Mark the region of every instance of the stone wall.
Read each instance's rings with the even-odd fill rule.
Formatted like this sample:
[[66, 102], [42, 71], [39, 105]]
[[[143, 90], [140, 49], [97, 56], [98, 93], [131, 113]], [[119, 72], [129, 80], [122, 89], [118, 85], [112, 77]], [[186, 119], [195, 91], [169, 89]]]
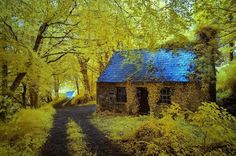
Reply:
[[[123, 112], [127, 112], [126, 103], [127, 102], [117, 102], [116, 99], [116, 87], [126, 87], [126, 83], [97, 83], [97, 102], [99, 106], [99, 110], [103, 111], [108, 110], [114, 112], [118, 112], [122, 113]], [[127, 99], [128, 101], [128, 97], [127, 95]]]
[[[165, 87], [169, 87], [172, 89], [171, 102], [177, 103], [184, 107], [194, 111], [198, 107], [201, 102], [205, 100], [206, 93], [202, 92], [198, 84], [194, 83], [146, 83], [142, 82], [138, 83], [132, 83], [97, 83], [97, 102], [101, 111], [108, 110], [113, 112], [117, 112], [131, 114], [136, 114], [138, 111], [138, 102], [136, 94], [136, 87], [147, 87], [148, 91], [148, 102], [150, 107], [150, 111], [156, 113], [160, 111], [163, 106], [167, 106], [169, 104], [162, 104], [157, 102], [160, 100], [160, 90]], [[116, 87], [126, 87], [127, 98], [127, 102], [116, 102]]]

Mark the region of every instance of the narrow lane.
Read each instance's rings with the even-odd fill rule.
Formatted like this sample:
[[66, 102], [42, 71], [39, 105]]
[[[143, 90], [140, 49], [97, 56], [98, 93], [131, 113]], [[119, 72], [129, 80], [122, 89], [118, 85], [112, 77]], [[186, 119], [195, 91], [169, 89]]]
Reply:
[[76, 122], [81, 128], [83, 132], [85, 135], [86, 141], [85, 143], [92, 153], [97, 155], [98, 156], [118, 156], [129, 155], [127, 154], [122, 152], [118, 144], [113, 143], [107, 138], [105, 134], [95, 127], [90, 121], [91, 116], [96, 110], [96, 106], [94, 105], [86, 105], [88, 106], [71, 107], [57, 108], [57, 110], [54, 119], [54, 125], [50, 132], [50, 134], [46, 143], [40, 155], [45, 156], [68, 156], [69, 154], [67, 147], [68, 142], [66, 138], [67, 137], [66, 132], [66, 124], [68, 123], [68, 119], [70, 118]]

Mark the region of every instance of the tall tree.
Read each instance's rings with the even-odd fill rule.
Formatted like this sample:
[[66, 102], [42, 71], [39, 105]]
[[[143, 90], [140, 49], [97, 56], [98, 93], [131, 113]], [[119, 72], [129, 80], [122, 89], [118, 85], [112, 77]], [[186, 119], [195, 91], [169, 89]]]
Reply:
[[79, 56], [78, 54], [77, 59], [78, 57], [78, 61], [80, 65], [80, 71], [83, 77], [83, 82], [85, 89], [85, 95], [87, 98], [89, 94], [90, 96], [91, 91], [91, 87], [89, 82], [88, 67], [88, 63], [90, 59], [88, 58], [83, 57], [85, 56]]
[[210, 26], [217, 28], [218, 32], [218, 39], [220, 43], [220, 47], [219, 47], [222, 54], [222, 56], [226, 56], [226, 60], [232, 60], [233, 58], [233, 53], [235, 49], [236, 31], [236, 27], [235, 23], [236, 17], [236, 4], [234, 0], [203, 0], [201, 1], [196, 1], [194, 5], [193, 20], [194, 18], [195, 27]]
[[198, 69], [200, 72], [203, 88], [206, 88], [209, 93], [209, 97], [208, 100], [212, 102], [216, 102], [216, 63], [219, 58], [219, 53], [218, 49], [219, 45], [217, 39], [217, 30], [211, 27], [207, 26], [208, 27], [203, 27], [198, 30], [198, 41], [196, 45], [195, 46], [195, 51], [196, 51], [198, 55], [198, 59], [199, 59], [197, 63], [198, 67]]
[[[2, 11], [0, 15], [0, 24], [4, 27], [1, 27], [1, 44], [4, 44], [13, 49], [18, 53], [24, 53], [26, 58], [29, 57], [29, 62], [25, 65], [28, 69], [32, 69], [32, 65], [35, 62], [32, 62], [33, 58], [42, 59], [47, 62], [51, 62], [61, 58], [60, 54], [54, 56], [58, 56], [52, 60], [49, 60], [42, 57], [42, 53], [47, 56], [52, 50], [52, 47], [48, 52], [43, 48], [43, 44], [50, 45], [45, 39], [45, 35], [57, 35], [61, 35], [64, 37], [70, 33], [73, 27], [74, 29], [75, 23], [71, 22], [67, 23], [72, 13], [76, 6], [75, 2], [71, 0], [67, 1], [52, 1], [50, 2], [46, 0], [40, 2], [35, 0], [31, 1], [21, 1], [13, 0], [9, 1], [5, 0], [0, 2], [0, 6]], [[40, 72], [35, 72], [32, 80], [29, 84], [29, 92], [32, 105], [38, 106], [39, 86], [37, 79], [40, 79]], [[25, 76], [29, 77], [33, 76], [28, 73], [27, 69], [22, 73], [18, 73], [10, 88], [13, 93], [18, 87]], [[57, 46], [63, 42], [60, 38], [56, 38]], [[59, 29], [60, 30], [64, 28], [66, 31], [58, 33]]]

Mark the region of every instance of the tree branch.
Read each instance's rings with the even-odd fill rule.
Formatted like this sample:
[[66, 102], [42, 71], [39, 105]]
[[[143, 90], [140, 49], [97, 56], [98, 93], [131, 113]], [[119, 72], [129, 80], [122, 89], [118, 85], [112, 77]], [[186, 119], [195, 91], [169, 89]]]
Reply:
[[232, 31], [227, 32], [229, 33], [225, 33], [219, 37], [225, 37], [234, 33], [236, 33], [236, 30], [232, 30]]
[[6, 25], [14, 39], [14, 40], [18, 41], [18, 39], [16, 33], [14, 32], [12, 27], [7, 23], [6, 22], [4, 19], [3, 23]]
[[73, 39], [77, 39], [71, 36], [45, 36], [42, 38], [46, 38], [57, 39], [62, 39], [66, 38]]
[[219, 8], [213, 8], [215, 9], [219, 9], [230, 12], [236, 13], [236, 10], [233, 10], [225, 8], [217, 7]]
[[12, 84], [10, 88], [10, 91], [14, 93], [17, 88], [20, 84], [20, 83], [25, 76], [26, 74], [26, 72], [22, 73], [18, 73], [17, 76]]
[[39, 29], [38, 34], [36, 38], [35, 43], [33, 47], [34, 52], [35, 51], [38, 51], [38, 49], [40, 45], [41, 41], [43, 37], [43, 34], [47, 29], [49, 25], [48, 25], [46, 22], [42, 24]]
[[46, 63], [49, 64], [57, 61], [66, 55], [68, 53], [65, 53], [55, 59], [51, 60], [50, 60]]
[[[55, 44], [50, 47], [44, 54], [44, 55], [50, 53], [48, 52], [52, 51], [53, 48], [61, 44], [67, 36], [68, 35], [72, 32], [75, 27], [76, 26], [72, 27], [68, 32], [65, 32], [65, 35], [60, 38], [62, 39]], [[76, 25], [80, 23], [81, 22], [77, 22]], [[59, 39], [59, 38], [58, 37], [58, 39]]]
[[45, 58], [51, 56], [65, 54], [80, 54], [82, 53], [74, 52], [56, 52], [58, 53], [53, 53], [42, 56], [41, 58]]
[[56, 24], [70, 26], [76, 26], [77, 24], [78, 23], [74, 24], [67, 24], [66, 22], [68, 19], [70, 17], [77, 6], [77, 2], [75, 1], [74, 0], [74, 5], [73, 6], [69, 12], [69, 13], [63, 22], [60, 21], [56, 22], [50, 23], [50, 25], [55, 25]]

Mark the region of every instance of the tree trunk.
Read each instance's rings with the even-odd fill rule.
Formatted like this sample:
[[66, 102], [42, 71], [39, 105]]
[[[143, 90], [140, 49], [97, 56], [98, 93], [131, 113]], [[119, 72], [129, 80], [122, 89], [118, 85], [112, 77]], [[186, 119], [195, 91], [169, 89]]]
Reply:
[[51, 92], [48, 92], [47, 97], [46, 96], [47, 103], [51, 102], [52, 100], [52, 96]]
[[99, 74], [103, 74], [101, 73], [103, 72], [105, 67], [102, 61], [99, 61]]
[[209, 90], [208, 89], [209, 93], [210, 98], [209, 96], [210, 103], [211, 102], [216, 102], [216, 74], [215, 59], [215, 48], [212, 47], [211, 53], [210, 64], [212, 73], [210, 77]]
[[234, 43], [232, 41], [229, 45], [232, 49], [232, 50], [229, 55], [229, 61], [233, 61], [234, 57], [233, 52], [234, 54]]
[[94, 72], [91, 73], [90, 86], [90, 93], [91, 95], [94, 87], [94, 82], [93, 84], [94, 80]]
[[38, 74], [36, 77], [32, 77], [32, 79], [30, 81], [29, 85], [29, 89], [30, 103], [32, 107], [37, 108], [39, 107], [39, 85], [40, 87], [39, 83], [40, 77]]
[[[31, 106], [36, 108], [39, 107], [39, 85], [37, 80], [33, 80], [35, 81], [30, 83], [32, 84], [29, 85], [29, 90], [30, 102]], [[33, 46], [33, 51], [36, 52], [38, 51], [40, 45], [43, 38], [43, 34], [47, 29], [49, 25], [46, 23], [42, 23], [42, 24], [39, 29], [38, 32], [35, 42]], [[21, 81], [26, 74], [27, 73], [23, 73], [25, 74], [20, 77], [21, 79], [18, 80], [16, 84], [21, 82]], [[13, 85], [13, 88], [17, 88], [17, 86], [15, 85]], [[38, 78], [35, 78], [39, 80], [39, 76]]]
[[53, 75], [54, 79], [54, 87], [55, 97], [58, 98], [59, 98], [59, 93], [60, 85], [59, 76], [55, 74]]
[[89, 83], [88, 70], [87, 66], [88, 64], [89, 58], [85, 59], [86, 58], [82, 57], [77, 56], [80, 66], [81, 71], [83, 78], [83, 83], [85, 90], [85, 96], [86, 96], [90, 95], [91, 91], [90, 85]]
[[43, 33], [47, 30], [48, 26], [48, 24], [47, 23], [43, 23], [40, 27], [38, 31], [38, 34], [35, 41], [33, 48], [34, 51], [37, 52], [41, 42], [43, 38]]
[[[232, 42], [230, 44], [229, 42], [229, 46], [233, 49], [232, 50], [229, 55], [231, 55], [229, 57], [229, 61], [233, 61], [234, 57], [233, 55], [234, 51], [234, 44], [236, 43]], [[232, 22], [234, 18], [233, 14], [231, 12], [228, 16], [230, 22]]]
[[105, 67], [104, 64], [102, 55], [100, 56], [99, 57], [99, 62], [98, 60], [99, 66], [99, 74], [101, 75]]
[[98, 61], [99, 67], [99, 74], [101, 74], [104, 70], [106, 66], [107, 62], [108, 64], [109, 58], [109, 54], [110, 53], [106, 52], [105, 51], [104, 58], [102, 54], [100, 55], [98, 60], [100, 61]]
[[38, 108], [39, 106], [39, 98], [38, 91], [39, 93], [38, 85], [30, 85], [29, 90], [30, 101], [31, 107]]
[[[204, 82], [202, 82], [207, 84], [209, 99], [207, 99], [211, 102], [216, 102], [216, 68], [215, 66], [216, 60], [218, 53], [218, 44], [219, 44], [217, 40], [217, 30], [211, 27], [208, 26], [204, 27], [199, 30], [198, 31], [199, 42], [202, 47], [199, 52], [201, 53], [204, 58], [204, 62], [201, 62], [206, 65], [206, 70], [202, 74], [207, 77], [210, 77]], [[210, 67], [209, 69], [207, 68]]]
[[6, 61], [3, 61], [2, 68], [2, 95], [4, 96], [8, 94], [8, 66]]
[[26, 98], [27, 87], [25, 83], [22, 83], [23, 88], [22, 97], [22, 104], [25, 109], [27, 105]]
[[88, 65], [83, 64], [81, 67], [81, 71], [83, 78], [83, 82], [85, 89], [85, 94], [88, 95], [90, 94], [90, 88], [89, 79], [87, 71], [88, 71], [87, 66]]
[[74, 76], [75, 82], [77, 93], [78, 96], [80, 94], [79, 89], [79, 85], [77, 76]]
[[104, 60], [106, 65], [108, 63], [109, 59], [109, 52], [106, 52], [105, 55], [105, 59]]

